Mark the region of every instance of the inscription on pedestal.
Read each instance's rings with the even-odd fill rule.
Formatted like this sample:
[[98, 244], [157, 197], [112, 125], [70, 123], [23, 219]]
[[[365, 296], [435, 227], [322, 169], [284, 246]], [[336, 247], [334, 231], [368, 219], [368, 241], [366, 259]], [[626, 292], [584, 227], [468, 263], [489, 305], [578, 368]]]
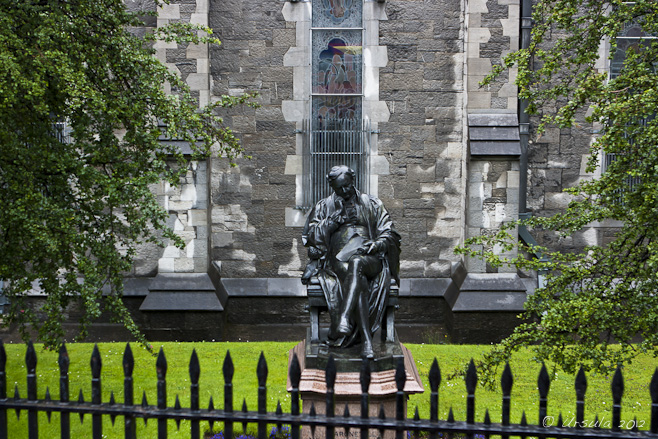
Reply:
[[[391, 395], [378, 397], [371, 397], [368, 416], [372, 418], [378, 418], [382, 405], [387, 418], [395, 419], [395, 394]], [[339, 418], [344, 414], [346, 404], [351, 416], [360, 416], [361, 411], [360, 407], [359, 395], [335, 398], [335, 417]], [[308, 392], [302, 393], [303, 407], [302, 413], [307, 414], [310, 412], [310, 407], [313, 405], [317, 414], [325, 414], [325, 396]], [[306, 426], [302, 428], [302, 439], [326, 439], [325, 428], [321, 427], [316, 427], [314, 436], [311, 433], [311, 428]], [[349, 433], [342, 428], [337, 427], [335, 431], [335, 437], [340, 438], [361, 439], [360, 429], [350, 429]], [[394, 439], [395, 435], [395, 431], [391, 430], [385, 431], [383, 437], [378, 429], [370, 429], [368, 439]], [[404, 410], [406, 411], [406, 400]]]

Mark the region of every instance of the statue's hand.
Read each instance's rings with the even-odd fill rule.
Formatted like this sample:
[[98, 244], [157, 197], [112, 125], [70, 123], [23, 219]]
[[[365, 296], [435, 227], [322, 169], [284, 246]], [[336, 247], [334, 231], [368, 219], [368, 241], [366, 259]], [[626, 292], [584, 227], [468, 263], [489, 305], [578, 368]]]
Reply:
[[339, 212], [334, 212], [334, 213], [330, 215], [327, 221], [330, 228], [334, 230], [336, 229], [345, 222], [345, 217]]
[[385, 247], [385, 243], [381, 241], [369, 241], [365, 243], [365, 246], [367, 246], [367, 250], [364, 252], [367, 254], [376, 254], [384, 250]]

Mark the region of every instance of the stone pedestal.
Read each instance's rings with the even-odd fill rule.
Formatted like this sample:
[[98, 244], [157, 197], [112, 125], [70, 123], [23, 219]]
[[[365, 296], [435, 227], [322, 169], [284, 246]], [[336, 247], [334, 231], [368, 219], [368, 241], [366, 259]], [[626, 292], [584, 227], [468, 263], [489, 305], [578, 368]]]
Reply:
[[[299, 388], [302, 401], [302, 412], [308, 414], [313, 405], [317, 414], [324, 414], [326, 410], [326, 393], [325, 370], [321, 369], [306, 367], [307, 341], [302, 341], [289, 352], [289, 364], [296, 353], [302, 372]], [[387, 418], [395, 419], [395, 395], [397, 388], [395, 381], [395, 368], [372, 372], [369, 390], [369, 417], [379, 417], [380, 407], [383, 406]], [[360, 416], [360, 401], [361, 389], [359, 372], [349, 371], [341, 371], [340, 365], [336, 363], [338, 371], [334, 388], [335, 396], [335, 417], [342, 416], [347, 405], [351, 416]], [[422, 393], [424, 389], [411, 353], [407, 348], [399, 343], [399, 348], [404, 360], [407, 379], [404, 389], [405, 394]], [[325, 429], [318, 427], [312, 437], [310, 428], [305, 426], [302, 430], [302, 439], [325, 439]], [[343, 428], [336, 428], [335, 438], [360, 439], [360, 430], [351, 428], [348, 435]], [[374, 439], [382, 437], [377, 429], [371, 429], [368, 437]], [[384, 439], [393, 439], [395, 431], [385, 431]], [[290, 381], [288, 381], [288, 392], [291, 388]], [[406, 414], [406, 399], [404, 410]]]

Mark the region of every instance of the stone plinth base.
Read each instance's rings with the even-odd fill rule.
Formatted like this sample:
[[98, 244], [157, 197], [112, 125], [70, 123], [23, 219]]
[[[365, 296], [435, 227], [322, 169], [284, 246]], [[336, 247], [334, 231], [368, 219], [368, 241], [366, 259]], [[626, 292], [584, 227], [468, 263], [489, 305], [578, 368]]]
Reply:
[[[305, 366], [311, 369], [316, 369], [325, 370], [330, 354], [334, 357], [335, 364], [338, 372], [359, 372], [361, 368], [362, 362], [361, 352], [362, 348], [361, 343], [347, 348], [331, 348], [322, 343], [314, 342], [310, 342], [311, 338], [309, 329], [306, 340], [304, 356], [305, 360]], [[399, 360], [403, 358], [402, 346], [400, 343], [396, 332], [394, 332], [394, 341], [383, 341], [377, 332], [373, 345], [374, 357], [370, 363], [371, 372], [380, 372], [388, 370], [394, 370]], [[328, 328], [321, 328], [320, 331], [321, 340], [327, 340], [328, 336]]]
[[[302, 412], [308, 414], [313, 405], [317, 414], [324, 414], [326, 410], [326, 387], [324, 370], [307, 368], [305, 360], [306, 341], [302, 341], [289, 352], [289, 366], [294, 354], [297, 355], [302, 372], [299, 388], [302, 401]], [[395, 419], [395, 395], [397, 388], [395, 381], [395, 370], [391, 369], [372, 373], [369, 391], [369, 417], [378, 417], [382, 405], [387, 418]], [[361, 389], [359, 372], [342, 372], [339, 368], [334, 389], [335, 395], [335, 416], [342, 416], [347, 405], [351, 416], [361, 416], [360, 401]], [[404, 389], [405, 394], [422, 393], [424, 389], [411, 353], [407, 348], [399, 344], [404, 358], [405, 369], [407, 378]], [[302, 439], [325, 439], [325, 429], [317, 427], [313, 437], [310, 427], [304, 426], [302, 430]], [[356, 429], [351, 429], [348, 434], [343, 428], [336, 428], [335, 438], [360, 439], [360, 431]], [[373, 428], [368, 436], [373, 439], [382, 437], [380, 432]], [[395, 435], [395, 431], [385, 431], [384, 439], [392, 439]], [[292, 389], [288, 380], [288, 391]], [[406, 399], [404, 411], [406, 412]]]

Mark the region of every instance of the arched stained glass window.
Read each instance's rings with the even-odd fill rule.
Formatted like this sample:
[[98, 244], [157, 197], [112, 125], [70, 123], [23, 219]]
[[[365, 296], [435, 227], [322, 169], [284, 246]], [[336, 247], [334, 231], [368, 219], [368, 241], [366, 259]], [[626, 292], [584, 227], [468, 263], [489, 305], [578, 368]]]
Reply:
[[638, 51], [644, 46], [648, 46], [658, 38], [657, 36], [646, 32], [643, 28], [641, 21], [632, 21], [634, 22], [625, 23], [621, 32], [617, 37], [615, 42], [616, 48], [611, 61], [610, 72], [611, 79], [617, 77], [622, 69], [626, 53], [631, 50]]

